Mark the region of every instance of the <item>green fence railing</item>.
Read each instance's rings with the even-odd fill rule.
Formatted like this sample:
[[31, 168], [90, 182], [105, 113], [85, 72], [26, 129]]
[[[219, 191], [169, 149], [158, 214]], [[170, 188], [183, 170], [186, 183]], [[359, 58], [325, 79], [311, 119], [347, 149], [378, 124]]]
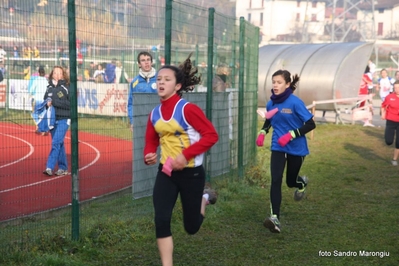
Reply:
[[[29, 3], [18, 8], [11, 16], [4, 14], [2, 21], [4, 27], [13, 29], [7, 38], [0, 38], [0, 44], [8, 54], [3, 64], [6, 70], [5, 80], [0, 83], [0, 138], [3, 149], [0, 156], [0, 227], [0, 251], [18, 248], [23, 250], [45, 238], [60, 236], [76, 239], [88, 232], [93, 225], [92, 208], [100, 209], [112, 199], [119, 200], [114, 212], [96, 216], [97, 223], [117, 214], [120, 206], [140, 202], [132, 199], [151, 194], [151, 177], [135, 163], [141, 157], [143, 140], [138, 137], [144, 132], [149, 109], [159, 101], [144, 94], [136, 104], [134, 134], [130, 131], [126, 108], [129, 88], [129, 84], [116, 79], [114, 83], [105, 83], [100, 75], [112, 64], [119, 66], [122, 74], [126, 73], [129, 81], [138, 74], [137, 54], [142, 50], [152, 53], [154, 69], [166, 64], [179, 64], [191, 53], [203, 81], [194, 91], [183, 96], [198, 104], [212, 121], [219, 134], [219, 141], [206, 156], [206, 168], [208, 181], [230, 178], [243, 178], [246, 169], [256, 157], [255, 140], [257, 129], [257, 89], [259, 29], [242, 19], [223, 15], [213, 8], [204, 8], [184, 2], [168, 0], [164, 1], [71, 1], [48, 0], [40, 6]], [[71, 80], [70, 92], [72, 101], [71, 124], [65, 140], [65, 144], [71, 175], [46, 177], [42, 174], [50, 149], [51, 137], [35, 134], [35, 124], [31, 116], [32, 83], [36, 79], [38, 66], [44, 67], [47, 77], [54, 65], [61, 65], [68, 69]], [[214, 91], [216, 77], [224, 79], [227, 86], [223, 91]], [[143, 185], [138, 186], [132, 190], [134, 182], [142, 179]], [[142, 211], [151, 212], [151, 204]], [[0, 10], [7, 8], [2, 0]], [[34, 49], [40, 50], [40, 54], [32, 53]], [[135, 219], [144, 213], [135, 213]]]

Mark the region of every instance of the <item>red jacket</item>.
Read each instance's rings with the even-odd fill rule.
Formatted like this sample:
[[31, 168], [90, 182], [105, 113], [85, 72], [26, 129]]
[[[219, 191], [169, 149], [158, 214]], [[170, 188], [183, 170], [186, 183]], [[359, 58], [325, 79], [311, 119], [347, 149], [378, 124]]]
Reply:
[[381, 106], [383, 108], [386, 110], [386, 117], [385, 115], [386, 120], [394, 121], [395, 122], [399, 122], [399, 96], [394, 93], [390, 93], [392, 94], [387, 95], [384, 101]]
[[362, 79], [359, 90], [359, 95], [367, 95], [368, 93], [368, 85], [372, 83], [372, 81], [368, 75], [366, 74], [368, 73], [364, 73]]

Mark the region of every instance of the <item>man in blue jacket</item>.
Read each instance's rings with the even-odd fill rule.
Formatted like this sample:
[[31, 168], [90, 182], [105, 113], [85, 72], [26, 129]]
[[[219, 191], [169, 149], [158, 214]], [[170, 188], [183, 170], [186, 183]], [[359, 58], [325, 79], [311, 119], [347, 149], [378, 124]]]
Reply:
[[152, 66], [152, 56], [150, 53], [143, 51], [138, 54], [137, 58], [139, 69], [140, 67], [139, 74], [132, 81], [129, 86], [128, 110], [128, 114], [130, 121], [130, 128], [133, 133], [133, 94], [137, 92], [142, 93], [157, 93], [156, 82], [156, 70]]
[[115, 74], [116, 64], [116, 59], [112, 59], [111, 63], [108, 63], [104, 71], [104, 82], [107, 83], [115, 83], [116, 73]]

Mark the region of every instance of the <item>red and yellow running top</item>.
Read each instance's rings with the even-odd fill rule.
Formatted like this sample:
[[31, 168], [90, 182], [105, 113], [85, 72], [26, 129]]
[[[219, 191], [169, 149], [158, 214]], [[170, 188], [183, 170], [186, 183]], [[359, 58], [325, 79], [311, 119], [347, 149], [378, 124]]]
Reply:
[[145, 139], [144, 156], [149, 153], [155, 153], [158, 146], [160, 145], [161, 151], [160, 163], [164, 163], [169, 156], [174, 159], [180, 154], [183, 154], [188, 162], [187, 167], [195, 167], [203, 164], [203, 154], [213, 146], [218, 140], [218, 135], [212, 123], [208, 120], [203, 112], [198, 106], [183, 99], [182, 100], [177, 94], [162, 102], [161, 104], [153, 109], [148, 118]]

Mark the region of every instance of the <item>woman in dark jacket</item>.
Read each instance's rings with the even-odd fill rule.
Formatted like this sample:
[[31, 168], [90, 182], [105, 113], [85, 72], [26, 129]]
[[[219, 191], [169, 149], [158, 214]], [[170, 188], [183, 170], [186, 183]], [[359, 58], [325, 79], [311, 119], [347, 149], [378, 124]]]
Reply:
[[55, 114], [55, 125], [50, 131], [52, 138], [52, 145], [50, 153], [48, 157], [45, 170], [43, 173], [49, 176], [53, 176], [53, 171], [58, 163], [58, 170], [54, 173], [57, 175], [64, 175], [68, 174], [68, 164], [64, 144], [64, 140], [70, 124], [70, 105], [69, 82], [69, 78], [65, 69], [59, 66], [55, 66], [49, 76], [49, 84], [46, 92], [44, 96], [44, 100], [47, 101], [47, 107], [53, 106]]

